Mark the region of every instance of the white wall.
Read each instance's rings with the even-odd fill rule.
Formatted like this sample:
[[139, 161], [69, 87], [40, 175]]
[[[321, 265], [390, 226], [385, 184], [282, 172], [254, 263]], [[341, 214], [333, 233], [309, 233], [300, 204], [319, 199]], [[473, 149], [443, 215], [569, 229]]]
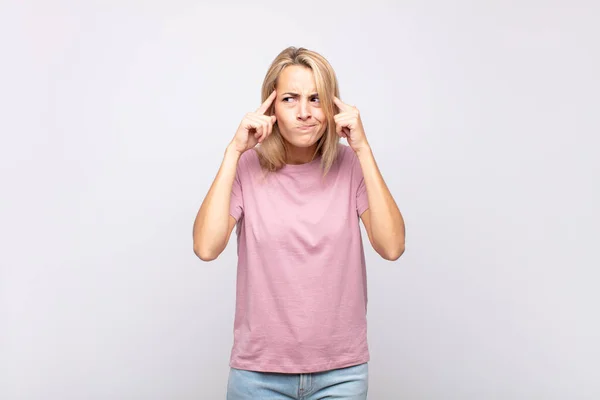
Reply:
[[359, 108], [379, 166], [404, 215], [407, 228], [407, 252], [395, 263], [384, 261], [368, 246], [370, 373], [370, 399], [600, 399], [598, 292], [599, 160], [599, 4], [591, 1], [499, 1], [311, 2], [254, 1], [204, 4], [199, 1], [29, 1], [2, 2], [0, 13], [1, 74], [0, 341], [0, 398], [4, 400], [137, 399], [221, 399], [225, 396], [235, 297], [235, 239], [217, 261], [203, 264], [192, 252], [192, 222], [220, 163], [225, 148], [244, 114], [260, 105], [260, 85], [271, 59], [289, 44], [317, 50], [330, 60], [340, 78], [342, 100]]

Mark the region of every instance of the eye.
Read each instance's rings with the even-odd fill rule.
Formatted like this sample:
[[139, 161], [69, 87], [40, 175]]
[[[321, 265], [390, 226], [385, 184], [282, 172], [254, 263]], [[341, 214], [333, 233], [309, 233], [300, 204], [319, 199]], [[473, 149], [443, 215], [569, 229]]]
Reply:
[[313, 100], [317, 102], [319, 102], [319, 98], [316, 96], [312, 98], [314, 99]]
[[281, 100], [284, 102], [287, 102], [287, 100], [292, 99], [294, 98], [292, 97], [285, 97]]

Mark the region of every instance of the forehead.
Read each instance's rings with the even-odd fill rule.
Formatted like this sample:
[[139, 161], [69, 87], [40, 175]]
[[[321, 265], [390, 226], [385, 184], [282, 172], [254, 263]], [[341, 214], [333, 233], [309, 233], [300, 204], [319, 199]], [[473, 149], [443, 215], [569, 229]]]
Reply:
[[277, 86], [278, 92], [294, 91], [299, 93], [306, 92], [316, 92], [316, 86], [312, 70], [306, 67], [295, 65], [285, 67], [279, 76]]

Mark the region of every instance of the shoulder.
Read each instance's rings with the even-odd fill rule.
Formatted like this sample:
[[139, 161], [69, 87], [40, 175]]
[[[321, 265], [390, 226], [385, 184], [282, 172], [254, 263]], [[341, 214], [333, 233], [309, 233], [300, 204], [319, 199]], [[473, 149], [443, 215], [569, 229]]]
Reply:
[[341, 165], [343, 167], [351, 168], [357, 165], [358, 159], [355, 152], [350, 146], [340, 143], [338, 149], [338, 158]]
[[253, 148], [246, 151], [241, 155], [240, 160], [241, 161], [247, 162], [253, 159], [258, 159], [258, 157], [257, 150]]
[[360, 185], [364, 178], [361, 164], [359, 159], [354, 150], [349, 146], [344, 144], [340, 144], [339, 157], [340, 169], [341, 173], [345, 174], [353, 183], [355, 185]]
[[238, 169], [248, 170], [256, 168], [257, 164], [259, 166], [258, 155], [255, 149], [250, 149], [242, 153], [238, 161]]
[[256, 177], [260, 175], [262, 170], [259, 159], [258, 154], [255, 149], [249, 149], [243, 153], [238, 160], [236, 168], [236, 178], [242, 186], [245, 186], [256, 179]]

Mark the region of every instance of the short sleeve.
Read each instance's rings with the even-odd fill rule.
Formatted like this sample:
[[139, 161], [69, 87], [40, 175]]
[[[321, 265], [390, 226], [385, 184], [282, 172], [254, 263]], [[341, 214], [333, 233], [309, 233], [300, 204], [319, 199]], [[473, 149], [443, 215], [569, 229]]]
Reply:
[[235, 176], [232, 187], [230, 203], [230, 209], [229, 214], [233, 217], [238, 221], [242, 217], [243, 213], [243, 195], [241, 182], [240, 177], [240, 168], [241, 162], [238, 163]]

